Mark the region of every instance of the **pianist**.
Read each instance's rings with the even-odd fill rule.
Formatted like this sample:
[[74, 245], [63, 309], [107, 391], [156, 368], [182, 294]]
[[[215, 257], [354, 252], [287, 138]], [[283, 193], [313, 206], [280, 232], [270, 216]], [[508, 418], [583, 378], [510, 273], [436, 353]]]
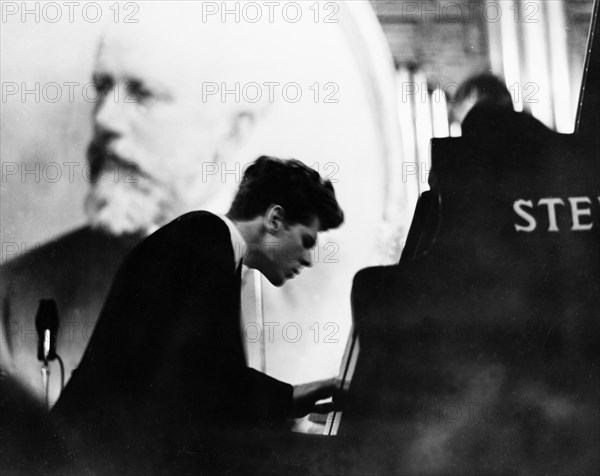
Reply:
[[[311, 264], [311, 248], [315, 245], [318, 232], [338, 227], [344, 219], [330, 182], [299, 161], [286, 161], [262, 156], [246, 170], [227, 216], [218, 216], [202, 210], [185, 214], [148, 237], [130, 253], [117, 275], [81, 364], [74, 374], [51, 414], [62, 446], [68, 449], [69, 463], [88, 464], [87, 469], [113, 471], [115, 465], [135, 463], [135, 472], [144, 471], [186, 454], [201, 454], [206, 464], [222, 464], [232, 456], [217, 441], [239, 438], [240, 433], [253, 435], [250, 439], [285, 427], [286, 418], [303, 416], [312, 410], [316, 401], [332, 395], [335, 384], [331, 379], [293, 387], [247, 367], [241, 340], [239, 317], [241, 264], [260, 270], [273, 285], [281, 286]], [[152, 466], [145, 469], [140, 461], [150, 461]]]

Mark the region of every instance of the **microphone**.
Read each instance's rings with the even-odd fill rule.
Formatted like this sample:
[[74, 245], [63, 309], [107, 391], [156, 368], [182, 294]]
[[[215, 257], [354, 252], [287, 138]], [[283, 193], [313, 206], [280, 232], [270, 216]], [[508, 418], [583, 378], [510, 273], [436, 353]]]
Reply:
[[35, 323], [38, 336], [38, 349], [37, 356], [38, 360], [43, 361], [46, 365], [49, 360], [53, 360], [57, 358], [56, 347], [57, 334], [59, 326], [59, 320], [56, 302], [52, 299], [40, 299], [39, 305], [35, 320]]

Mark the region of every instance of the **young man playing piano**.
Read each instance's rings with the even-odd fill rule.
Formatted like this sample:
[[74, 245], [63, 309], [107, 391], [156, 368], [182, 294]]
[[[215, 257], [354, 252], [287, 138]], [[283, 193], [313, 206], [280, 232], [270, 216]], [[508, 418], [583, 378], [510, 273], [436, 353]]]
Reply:
[[73, 457], [94, 471], [100, 465], [136, 464], [136, 470], [151, 469], [138, 466], [142, 460], [162, 464], [176, 460], [185, 452], [202, 456], [204, 465], [222, 464], [239, 452], [239, 448], [225, 448], [245, 434], [244, 441], [284, 427], [286, 418], [304, 416], [312, 410], [316, 401], [331, 396], [335, 388], [334, 380], [319, 381], [293, 387], [247, 367], [241, 338], [239, 314], [242, 263], [258, 270], [274, 285], [280, 286], [311, 264], [311, 248], [315, 245], [318, 232], [341, 226], [343, 213], [336, 199], [332, 184], [300, 161], [261, 157], [248, 167], [227, 216], [218, 216], [202, 210], [185, 214], [148, 237], [130, 253], [117, 275], [83, 359], [52, 412], [59, 436]]

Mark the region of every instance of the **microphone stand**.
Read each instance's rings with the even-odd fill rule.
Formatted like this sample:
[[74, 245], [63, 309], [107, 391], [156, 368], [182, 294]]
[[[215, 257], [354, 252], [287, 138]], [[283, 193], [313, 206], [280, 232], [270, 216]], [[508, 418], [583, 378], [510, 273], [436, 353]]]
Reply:
[[50, 370], [49, 361], [58, 359], [61, 366], [61, 386], [64, 385], [64, 367], [61, 360], [56, 351], [57, 343], [57, 335], [59, 327], [59, 322], [57, 306], [55, 301], [51, 299], [41, 299], [35, 319], [35, 323], [38, 336], [37, 359], [42, 362], [41, 371], [41, 380], [46, 410], [50, 411]]
[[45, 407], [49, 412], [50, 408], [50, 391], [49, 387], [50, 377], [50, 368], [48, 358], [49, 353], [50, 349], [50, 330], [46, 329], [44, 332], [44, 344], [43, 342], [44, 356], [43, 363], [41, 367], [41, 371], [42, 387], [44, 391], [44, 397]]

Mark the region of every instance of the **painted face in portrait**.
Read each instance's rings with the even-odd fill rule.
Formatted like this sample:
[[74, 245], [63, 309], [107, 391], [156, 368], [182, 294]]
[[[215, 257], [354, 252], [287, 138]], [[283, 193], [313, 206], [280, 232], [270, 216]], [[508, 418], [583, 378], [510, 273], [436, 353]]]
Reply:
[[221, 185], [221, 165], [234, 159], [255, 117], [255, 110], [236, 108], [231, 104], [215, 101], [205, 101], [203, 83], [227, 73], [228, 67], [206, 48], [201, 48], [208, 32], [194, 32], [182, 22], [183, 36], [164, 35], [152, 27], [155, 21], [151, 17], [140, 25], [117, 28], [106, 35], [100, 45], [92, 78], [98, 94], [93, 114], [94, 135], [88, 150], [93, 183], [86, 201], [86, 210], [92, 224], [116, 235], [129, 234], [146, 234], [181, 214], [196, 208], [210, 208]]

